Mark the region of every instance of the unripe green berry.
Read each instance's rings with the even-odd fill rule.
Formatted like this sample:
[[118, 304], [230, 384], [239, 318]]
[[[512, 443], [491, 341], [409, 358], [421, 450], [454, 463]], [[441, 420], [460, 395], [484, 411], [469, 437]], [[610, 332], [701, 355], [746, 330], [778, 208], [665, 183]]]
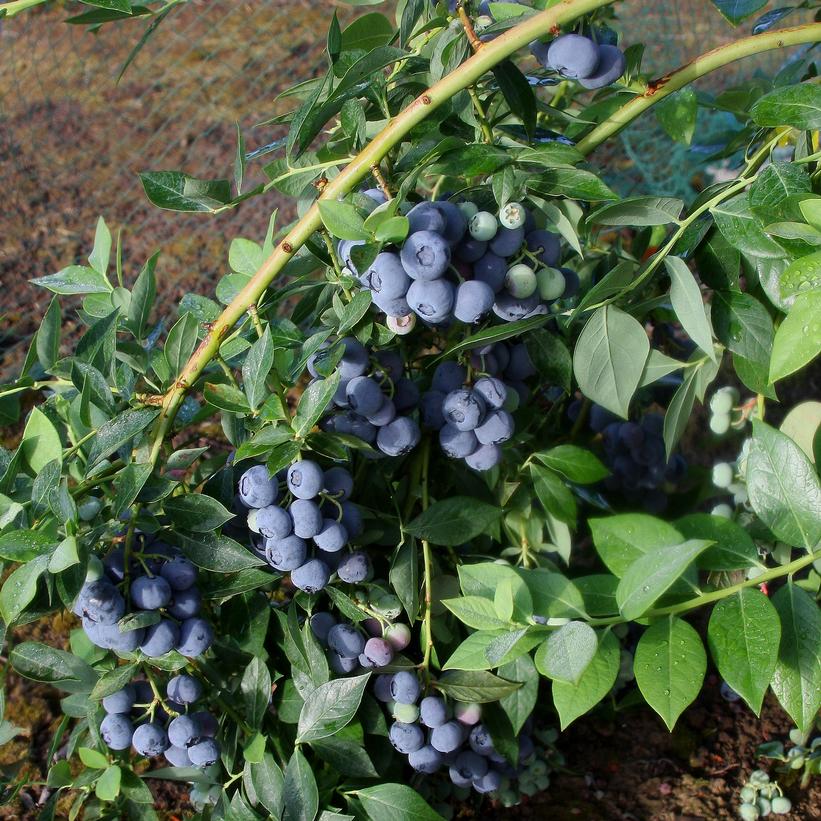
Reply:
[[496, 235], [498, 228], [498, 223], [496, 217], [491, 213], [484, 211], [478, 211], [469, 221], [468, 227], [470, 235], [475, 239], [481, 241], [489, 241]]
[[536, 273], [539, 294], [542, 299], [546, 301], [552, 301], [561, 297], [564, 292], [566, 287], [566, 283], [564, 275], [557, 269], [548, 267], [544, 267], [539, 269]]
[[391, 624], [383, 631], [383, 636], [396, 651], [400, 651], [404, 649], [409, 645], [411, 638], [411, 632], [409, 626], [403, 623]]
[[732, 484], [733, 478], [733, 468], [729, 463], [721, 462], [714, 465], [712, 471], [712, 481], [715, 486], [721, 488], [727, 488]]
[[719, 413], [715, 412], [711, 417], [709, 422], [709, 426], [712, 432], [718, 435], [724, 435], [729, 429], [731, 420], [729, 413]]
[[768, 798], [763, 797], [759, 797], [757, 801], [757, 805], [761, 817], [766, 817], [770, 815], [771, 811], [771, 803]]
[[784, 796], [777, 796], [772, 799], [771, 804], [772, 812], [775, 814], [786, 814], [790, 812], [792, 808], [792, 805], [790, 799]]
[[749, 783], [757, 785], [766, 784], [770, 782], [769, 774], [765, 771], [758, 769], [753, 771], [752, 771], [749, 777]]
[[757, 821], [760, 815], [758, 808], [754, 805], [750, 804], [742, 804], [739, 809], [739, 814], [743, 821]]
[[712, 508], [711, 513], [712, 515], [717, 516], [728, 519], [732, 519], [733, 515], [733, 509], [728, 505], [723, 503], [717, 505]]
[[246, 521], [248, 529], [253, 532], [259, 534], [259, 530], [256, 523], [258, 510], [256, 509], [252, 509], [248, 511]]
[[716, 391], [711, 398], [709, 404], [711, 411], [716, 414], [729, 414], [736, 403], [739, 399], [739, 395], [736, 389], [731, 387], [725, 387]]
[[78, 516], [82, 521], [87, 522], [94, 519], [101, 509], [102, 505], [101, 501], [95, 497], [90, 497], [78, 506]]
[[499, 214], [499, 223], [506, 228], [511, 229], [515, 229], [524, 225], [526, 218], [526, 210], [520, 203], [514, 202], [510, 202], [501, 207]]
[[740, 792], [740, 797], [743, 803], [751, 803], [755, 802], [756, 798], [756, 791], [753, 787], [745, 786]]
[[401, 336], [409, 334], [414, 329], [416, 322], [416, 315], [412, 313], [403, 317], [396, 317], [388, 316], [386, 320], [386, 325], [394, 334]]
[[479, 212], [478, 206], [474, 203], [469, 201], [457, 203], [457, 207], [461, 210], [467, 220], [469, 220]]
[[505, 286], [508, 291], [514, 298], [521, 299], [529, 297], [535, 293], [537, 286], [537, 281], [536, 276], [532, 269], [528, 266], [520, 263], [513, 266], [508, 270], [505, 279]]
[[404, 704], [396, 703], [392, 713], [394, 718], [398, 721], [409, 724], [415, 722], [419, 717], [420, 711], [418, 705], [414, 704]]

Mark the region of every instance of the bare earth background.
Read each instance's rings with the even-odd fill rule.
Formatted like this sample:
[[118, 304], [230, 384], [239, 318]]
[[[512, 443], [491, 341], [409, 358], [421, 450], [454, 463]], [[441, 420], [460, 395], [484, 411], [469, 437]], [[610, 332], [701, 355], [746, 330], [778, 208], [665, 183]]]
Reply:
[[[105, 29], [96, 36], [60, 22], [82, 7], [75, 3], [0, 23], [0, 375], [18, 361], [49, 297], [26, 281], [82, 260], [90, 247], [97, 215], [103, 214], [112, 230], [123, 229], [127, 285], [150, 254], [161, 248], [160, 291], [169, 307], [188, 289], [209, 295], [225, 269], [228, 243], [236, 234], [260, 239], [275, 206], [287, 222], [294, 213], [275, 193], [263, 202], [256, 200], [217, 218], [160, 211], [147, 204], [136, 173], [143, 170], [181, 170], [205, 178], [230, 177], [235, 147], [235, 121], [243, 127], [249, 151], [282, 136], [282, 129], [251, 127], [285, 109], [273, 102], [277, 93], [318, 70], [331, 8], [337, 6], [343, 25], [358, 12], [348, 5], [300, 0], [193, 0], [163, 25], [118, 86], [115, 75], [146, 24], [140, 21]], [[714, 677], [699, 701], [686, 712], [672, 736], [649, 711], [603, 712], [572, 727], [559, 744], [567, 759], [567, 772], [556, 777], [549, 791], [514, 810], [481, 808], [483, 817], [577, 819], [588, 821], [705, 821], [736, 818], [736, 792], [755, 763], [754, 750], [764, 740], [783, 737], [791, 725], [776, 704], [767, 702], [761, 723], [744, 707], [722, 701]], [[627, 0], [618, 6], [624, 43], [647, 42], [646, 65], [660, 74], [705, 50], [747, 32], [734, 32], [706, 0]], [[598, 152], [595, 159], [623, 189], [652, 193], [676, 178], [682, 187], [698, 183], [698, 156], [672, 145], [650, 121]], [[45, 776], [48, 744], [59, 719], [58, 693], [50, 689], [9, 677], [8, 719], [28, 729], [28, 734], [0, 749], [0, 766], [21, 764], [35, 781]], [[790, 820], [821, 818], [821, 787], [802, 795], [788, 787], [795, 806]], [[781, 57], [752, 59], [721, 74], [719, 88], [758, 71], [773, 71]], [[33, 785], [14, 808], [0, 808], [1, 818], [36, 818], [41, 788]], [[28, 637], [64, 646], [68, 625], [61, 619], [29, 629]], [[181, 790], [159, 785], [157, 809], [171, 818], [185, 811]], [[261, 179], [261, 161], [249, 165], [250, 184]], [[459, 817], [479, 817], [467, 806]]]

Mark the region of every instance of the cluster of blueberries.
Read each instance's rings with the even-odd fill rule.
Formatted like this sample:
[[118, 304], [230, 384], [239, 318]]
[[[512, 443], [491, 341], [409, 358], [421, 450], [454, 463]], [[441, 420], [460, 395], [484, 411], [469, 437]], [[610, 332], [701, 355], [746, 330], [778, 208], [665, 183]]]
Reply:
[[[419, 401], [419, 392], [415, 382], [404, 374], [404, 362], [398, 351], [380, 351], [372, 356], [367, 348], [352, 336], [341, 339], [344, 351], [337, 368], [342, 378], [332, 402], [337, 412], [329, 414], [320, 423], [325, 430], [354, 436], [375, 447], [385, 455], [395, 457], [408, 453], [418, 444], [421, 435], [418, 424], [410, 414], [416, 409]], [[323, 354], [322, 349], [310, 358], [307, 365], [310, 374], [317, 379], [321, 379], [317, 366]]]
[[711, 397], [709, 403], [710, 414], [709, 427], [714, 434], [721, 435], [727, 433], [733, 421], [733, 411], [740, 399], [740, 395], [734, 387], [729, 386], [718, 389]]
[[762, 770], [754, 770], [750, 775], [747, 782], [740, 792], [741, 803], [739, 807], [739, 816], [745, 821], [753, 821], [771, 814], [779, 815], [791, 813], [792, 804], [789, 798], [783, 795], [780, 787], [776, 782], [772, 782], [768, 774]]
[[[487, 728], [481, 722], [481, 705], [456, 702], [452, 710], [443, 697], [432, 695], [422, 697], [422, 688], [415, 672], [403, 670], [392, 674], [378, 675], [374, 682], [374, 695], [386, 705], [395, 720], [389, 731], [390, 742], [397, 751], [407, 756], [410, 766], [419, 773], [432, 774], [447, 766], [451, 782], [458, 787], [471, 787], [482, 795], [499, 789], [504, 777], [515, 777], [518, 771], [507, 762], [495, 749]], [[519, 761], [524, 762], [534, 754], [534, 745], [529, 735], [523, 733], [520, 737]]]
[[564, 296], [572, 296], [578, 289], [578, 277], [570, 269], [558, 269], [561, 251], [559, 238], [555, 234], [537, 227], [532, 213], [520, 203], [508, 202], [496, 214], [480, 210], [476, 203], [441, 200], [416, 204], [407, 213], [409, 233], [399, 251], [383, 250], [366, 270], [359, 271], [352, 257], [352, 249], [364, 242], [357, 240], [339, 241], [338, 253], [345, 266], [371, 292], [373, 303], [386, 314], [393, 330], [403, 334], [412, 329], [411, 316], [433, 326], [447, 326], [454, 320], [471, 325], [478, 323], [491, 313], [508, 322], [548, 312], [548, 304]]
[[[73, 610], [81, 617], [84, 632], [97, 647], [123, 652], [140, 651], [150, 657], [160, 657], [174, 649], [185, 657], [198, 657], [212, 645], [213, 631], [209, 622], [198, 616], [201, 605], [201, 594], [196, 585], [197, 568], [168, 545], [156, 542], [134, 553], [126, 579], [123, 548], [117, 548], [103, 559], [105, 575], [85, 583], [81, 589]], [[126, 588], [130, 603], [130, 616], [152, 611], [158, 614], [158, 620], [147, 626], [130, 627], [131, 618], [120, 624], [129, 608], [120, 587]]]
[[369, 618], [360, 623], [365, 633], [352, 623], [337, 620], [331, 612], [319, 611], [310, 616], [310, 627], [319, 642], [326, 650], [330, 668], [337, 674], [345, 675], [365, 670], [385, 668], [393, 662], [396, 653], [405, 649], [410, 644], [411, 634], [409, 627], [402, 623], [390, 623], [384, 627], [377, 619]]
[[163, 754], [172, 766], [205, 768], [219, 760], [220, 748], [215, 736], [218, 730], [218, 722], [212, 714], [206, 711], [188, 712], [202, 694], [202, 684], [195, 678], [185, 673], [169, 679], [166, 690], [167, 700], [161, 700], [148, 681], [138, 680], [105, 697], [102, 702], [106, 715], [100, 726], [101, 737], [111, 750], [124, 750], [133, 745], [138, 754], [152, 758]]
[[[522, 396], [517, 388], [492, 375], [481, 376], [469, 387], [467, 368], [455, 361], [446, 361], [439, 364], [434, 371], [431, 389], [422, 395], [420, 407], [423, 425], [438, 432], [440, 445], [444, 453], [450, 458], [463, 459], [469, 467], [482, 471], [491, 469], [501, 461], [502, 455], [500, 445], [512, 437], [516, 425], [510, 411], [515, 410]], [[532, 364], [523, 344], [508, 347], [498, 343], [476, 352], [472, 364], [479, 373], [495, 372], [524, 378], [532, 373]], [[525, 394], [527, 390], [521, 382], [521, 388]]]
[[[369, 559], [363, 551], [345, 551], [350, 539], [360, 536], [363, 527], [360, 509], [349, 500], [353, 489], [353, 476], [343, 467], [334, 467], [324, 470], [314, 461], [301, 458], [272, 478], [264, 465], [256, 465], [243, 472], [238, 484], [238, 499], [247, 512], [247, 527], [257, 538], [252, 539], [252, 548], [276, 570], [289, 573], [294, 586], [310, 595], [324, 589], [334, 572], [343, 582], [360, 583], [370, 577], [372, 571]], [[282, 483], [286, 492], [281, 507], [278, 503]], [[313, 550], [309, 547], [308, 540], [313, 540]]]
[[616, 81], [625, 72], [626, 62], [624, 54], [616, 45], [608, 43], [600, 43], [582, 34], [571, 33], [560, 36], [547, 43], [536, 40], [530, 46], [531, 52], [544, 67], [557, 73], [563, 78], [578, 81], [584, 88], [593, 90], [602, 88]]
[[[589, 425], [593, 431], [602, 435], [605, 461], [612, 474], [604, 480], [603, 485], [607, 491], [620, 494], [631, 503], [641, 503], [648, 513], [661, 514], [667, 507], [668, 499], [663, 487], [667, 483], [676, 484], [686, 476], [688, 462], [679, 454], [674, 454], [668, 463], [663, 435], [664, 416], [656, 413], [646, 413], [638, 422], [624, 421], [600, 406], [594, 405], [590, 408]], [[571, 419], [578, 411], [579, 405], [572, 403], [570, 410]]]

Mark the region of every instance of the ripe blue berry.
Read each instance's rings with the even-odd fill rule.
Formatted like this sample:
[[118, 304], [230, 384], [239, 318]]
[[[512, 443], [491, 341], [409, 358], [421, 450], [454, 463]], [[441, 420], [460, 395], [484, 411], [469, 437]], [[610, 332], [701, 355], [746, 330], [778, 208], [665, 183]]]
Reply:
[[217, 720], [212, 714], [206, 711], [199, 711], [191, 714], [191, 716], [197, 723], [202, 737], [215, 737], [218, 731], [219, 727]]
[[351, 380], [346, 387], [346, 395], [349, 407], [358, 414], [362, 416], [367, 416], [378, 411], [384, 400], [384, 396], [378, 382], [371, 378], [364, 376], [360, 376]]
[[509, 257], [515, 254], [521, 247], [525, 239], [525, 231], [524, 227], [512, 228], [499, 227], [495, 237], [490, 241], [489, 248], [491, 252], [501, 257]]
[[135, 699], [135, 691], [133, 685], [128, 684], [121, 689], [103, 698], [102, 703], [107, 714], [129, 713], [134, 705]]
[[323, 528], [314, 538], [314, 543], [321, 549], [328, 552], [336, 552], [342, 549], [348, 541], [348, 535], [344, 525], [334, 519], [326, 518], [323, 521]]
[[372, 294], [372, 302], [390, 319], [401, 319], [408, 316], [411, 312], [411, 308], [405, 296], [391, 298], [385, 297], [380, 294]]
[[161, 576], [150, 577], [146, 576], [140, 576], [132, 581], [130, 589], [131, 600], [137, 608], [154, 610], [164, 607], [169, 603], [172, 597], [172, 590], [166, 579]]
[[354, 551], [346, 556], [341, 560], [337, 569], [337, 574], [342, 581], [355, 584], [360, 583], [368, 579], [371, 573], [371, 566], [369, 558], [364, 552], [358, 551]]
[[342, 379], [346, 381], [361, 375], [366, 372], [369, 364], [369, 356], [366, 348], [355, 337], [346, 337], [341, 340], [344, 347], [344, 352], [338, 366]]
[[215, 740], [211, 738], [206, 738], [188, 748], [188, 754], [193, 765], [201, 768], [209, 766], [214, 763], [219, 759], [220, 751], [219, 746]]
[[408, 754], [408, 762], [413, 769], [424, 774], [432, 774], [438, 771], [444, 763], [442, 754], [435, 749], [429, 744], [427, 744]]
[[451, 253], [447, 240], [440, 234], [429, 231], [419, 231], [408, 236], [400, 252], [402, 265], [409, 276], [415, 280], [426, 281], [438, 279], [447, 269], [450, 263]]
[[419, 400], [419, 390], [415, 382], [409, 378], [402, 377], [396, 380], [394, 384], [394, 390], [393, 401], [398, 414], [406, 413], [416, 408]]
[[176, 649], [182, 655], [188, 657], [196, 657], [204, 653], [211, 645], [213, 641], [213, 631], [210, 624], [202, 618], [195, 617], [187, 619], [181, 623], [179, 633], [179, 642]]
[[145, 636], [140, 648], [143, 653], [150, 657], [158, 657], [166, 654], [176, 646], [179, 640], [180, 630], [176, 623], [168, 619], [164, 619], [159, 622], [146, 628]]
[[340, 623], [331, 627], [328, 633], [328, 645], [331, 650], [335, 652], [343, 658], [356, 658], [363, 652], [366, 643], [364, 637], [356, 628], [349, 624], [344, 623]]
[[84, 584], [79, 593], [76, 610], [78, 614], [101, 625], [114, 625], [125, 613], [125, 603], [123, 598], [115, 587], [105, 577]]
[[245, 506], [251, 508], [261, 508], [273, 504], [278, 497], [278, 484], [275, 478], [269, 476], [267, 468], [262, 465], [256, 465], [244, 472], [239, 481], [239, 496]]
[[468, 236], [461, 241], [454, 251], [454, 255], [458, 260], [468, 263], [475, 263], [483, 257], [487, 250], [487, 242], [475, 239], [475, 238]]
[[[314, 499], [322, 490], [324, 483], [324, 474], [321, 467], [317, 463], [310, 460], [301, 460], [292, 464], [287, 470], [287, 486], [291, 493], [298, 499], [307, 500]], [[349, 385], [356, 381], [355, 378]]]
[[358, 657], [354, 658], [343, 658], [333, 651], [329, 651], [327, 657], [330, 667], [333, 672], [341, 675], [345, 675], [352, 672], [357, 669], [359, 665], [359, 661]]
[[135, 750], [140, 754], [149, 757], [154, 757], [160, 755], [170, 746], [166, 732], [159, 724], [153, 722], [140, 725], [134, 731], [132, 741]]
[[353, 490], [353, 478], [348, 470], [338, 466], [334, 466], [325, 471], [324, 476], [324, 488], [325, 492], [332, 495], [340, 501], [350, 498]]
[[167, 733], [169, 742], [174, 746], [183, 748], [187, 748], [195, 739], [199, 737], [199, 728], [195, 720], [187, 715], [180, 715], [175, 718], [168, 724]]
[[278, 570], [285, 572], [294, 570], [304, 564], [307, 554], [307, 546], [303, 538], [292, 535], [280, 540], [267, 540], [265, 550], [266, 559], [271, 566]]
[[172, 677], [169, 681], [167, 685], [166, 691], [168, 698], [175, 702], [182, 704], [190, 704], [195, 702], [202, 696], [202, 684], [195, 678], [187, 674], [182, 674]]
[[393, 700], [391, 695], [390, 688], [393, 677], [392, 675], [385, 675], [383, 674], [376, 677], [374, 681], [374, 695], [381, 702], [386, 703]]
[[465, 732], [462, 726], [456, 721], [451, 720], [433, 729], [430, 735], [430, 743], [437, 750], [442, 753], [449, 753], [453, 752], [459, 748], [463, 742], [465, 737]]
[[498, 293], [504, 286], [508, 265], [506, 259], [488, 250], [474, 265], [473, 272], [475, 280], [483, 282], [491, 288], [494, 293]]
[[493, 310], [495, 314], [501, 319], [508, 322], [516, 321], [527, 317], [537, 310], [540, 304], [538, 296], [534, 294], [526, 298], [517, 298], [505, 292], [498, 294]]
[[377, 667], [384, 667], [390, 664], [393, 659], [394, 655], [393, 649], [389, 642], [382, 638], [372, 637], [365, 644], [363, 654]]
[[443, 405], [443, 414], [446, 422], [461, 431], [472, 431], [482, 423], [486, 410], [486, 406], [482, 397], [470, 389], [459, 389], [449, 393], [445, 398]]
[[160, 574], [168, 583], [172, 591], [181, 591], [189, 588], [197, 581], [197, 569], [188, 559], [178, 556], [164, 563], [160, 569]]
[[465, 457], [466, 464], [473, 469], [479, 471], [486, 471], [491, 469], [500, 463], [502, 458], [502, 452], [498, 445], [494, 444], [489, 444], [485, 445], [481, 445], [472, 453]]
[[556, 267], [560, 258], [561, 248], [559, 238], [554, 234], [546, 230], [538, 229], [527, 234], [525, 239], [528, 250], [532, 253], [547, 267]]
[[257, 532], [269, 539], [281, 539], [291, 534], [293, 527], [293, 522], [287, 511], [278, 506], [272, 505], [252, 512], [249, 516], [249, 528], [253, 517], [253, 524]]
[[467, 370], [461, 365], [454, 361], [444, 361], [435, 368], [432, 381], [432, 389], [447, 394], [462, 387], [467, 377]]
[[435, 728], [443, 725], [447, 720], [447, 706], [445, 702], [441, 697], [435, 696], [428, 696], [423, 698], [420, 704], [420, 710], [421, 720], [424, 725], [430, 728]]
[[389, 740], [396, 750], [406, 755], [422, 748], [424, 744], [424, 734], [421, 728], [415, 724], [407, 724], [396, 721], [391, 727], [389, 733]]
[[390, 423], [395, 419], [397, 414], [396, 407], [392, 400], [385, 398], [380, 408], [374, 413], [367, 416], [368, 422], [377, 427], [382, 427]]
[[389, 456], [396, 457], [409, 453], [418, 443], [421, 437], [421, 433], [417, 424], [411, 417], [401, 416], [379, 429], [377, 436], [377, 445], [380, 451]]
[[175, 618], [181, 620], [197, 615], [199, 613], [201, 605], [201, 593], [197, 587], [193, 586], [186, 590], [175, 592], [167, 609], [168, 613]]
[[527, 347], [522, 342], [511, 347], [510, 352], [510, 360], [505, 372], [506, 377], [512, 380], [517, 381], [523, 380], [536, 374], [536, 369], [530, 357]]
[[500, 379], [493, 377], [481, 377], [474, 385], [473, 390], [482, 397], [489, 409], [498, 409], [503, 407], [507, 397], [508, 391], [505, 385]]
[[480, 778], [486, 774], [489, 768], [488, 762], [486, 758], [471, 750], [465, 750], [457, 756], [450, 768], [457, 770], [460, 776], [467, 779], [471, 782], [475, 779]]
[[123, 750], [128, 748], [132, 742], [132, 737], [134, 732], [132, 723], [127, 716], [118, 712], [106, 715], [100, 726], [100, 733], [103, 740], [109, 748], [116, 750]]
[[429, 280], [417, 279], [411, 286], [406, 297], [411, 310], [423, 320], [432, 324], [442, 323], [449, 317], [455, 297], [455, 290], [453, 285], [445, 279], [435, 279]]
[[414, 704], [418, 700], [421, 693], [421, 688], [417, 676], [412, 672], [405, 670], [394, 674], [391, 684], [391, 694], [394, 701], [406, 704]]
[[556, 38], [549, 46], [547, 54], [547, 61], [552, 68], [563, 76], [570, 79], [587, 78], [594, 74], [599, 63], [599, 47], [590, 38], [576, 34], [567, 34]]
[[312, 594], [316, 593], [325, 588], [330, 578], [330, 571], [327, 565], [322, 561], [318, 559], [311, 559], [291, 573], [291, 580], [295, 587], [307, 593]]
[[328, 641], [328, 635], [330, 631], [337, 623], [336, 618], [329, 612], [322, 611], [316, 613], [311, 616], [309, 621], [312, 632], [321, 644], [326, 645]]
[[501, 773], [497, 770], [493, 769], [489, 769], [485, 775], [473, 780], [473, 787], [479, 794], [485, 794], [497, 791], [501, 787], [502, 778]]
[[515, 424], [512, 417], [507, 411], [497, 409], [488, 413], [483, 422], [474, 432], [479, 443], [483, 445], [499, 444], [510, 439], [514, 432]]
[[584, 78], [580, 78], [579, 82], [584, 88], [592, 90], [602, 88], [616, 81], [624, 73], [626, 66], [625, 56], [619, 48], [613, 45], [604, 44], [598, 46], [599, 59], [597, 68], [594, 73]]
[[440, 200], [431, 203], [442, 215], [445, 222], [444, 229], [440, 232], [451, 246], [460, 242], [464, 236], [467, 230], [467, 218], [458, 205], [449, 201]]
[[354, 274], [358, 273], [352, 258], [351, 252], [354, 247], [365, 245], [364, 240], [343, 240], [338, 243], [337, 249], [337, 253], [340, 259], [347, 268]]
[[453, 425], [449, 424], [445, 424], [439, 432], [439, 439], [440, 445], [443, 451], [448, 457], [456, 459], [466, 457], [475, 451], [479, 446], [478, 441], [473, 431], [461, 431]]
[[468, 280], [458, 285], [454, 306], [454, 315], [458, 320], [468, 324], [478, 323], [492, 308], [495, 298], [495, 294], [492, 288], [486, 283], [476, 280]]
[[165, 750], [163, 754], [168, 762], [174, 767], [189, 767], [193, 766], [189, 756], [188, 749], [176, 747], [172, 745]]
[[402, 265], [399, 255], [391, 252], [380, 252], [369, 268], [360, 278], [363, 285], [382, 298], [389, 300], [404, 297], [411, 283], [411, 280]]
[[409, 234], [413, 234], [424, 231], [433, 232], [441, 234], [445, 231], [445, 214], [432, 202], [424, 201], [411, 208], [406, 215], [409, 221]]
[[293, 531], [296, 536], [302, 539], [307, 539], [312, 538], [321, 531], [322, 527], [323, 519], [319, 506], [312, 500], [306, 500], [298, 499], [290, 505], [289, 510], [293, 524]]
[[356, 504], [348, 500], [341, 502], [342, 513], [341, 522], [344, 526], [350, 538], [356, 538], [362, 534], [363, 530], [363, 523], [360, 509]]
[[435, 430], [441, 429], [445, 425], [445, 420], [442, 411], [442, 405], [446, 394], [439, 391], [432, 390], [424, 393], [421, 398], [420, 408], [423, 425], [428, 428]]

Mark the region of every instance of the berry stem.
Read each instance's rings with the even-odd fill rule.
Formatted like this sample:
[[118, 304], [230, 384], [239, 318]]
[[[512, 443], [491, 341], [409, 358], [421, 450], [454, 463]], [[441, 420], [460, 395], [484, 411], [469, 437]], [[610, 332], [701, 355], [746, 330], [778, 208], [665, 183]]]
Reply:
[[475, 110], [483, 137], [485, 143], [489, 145], [493, 143], [493, 138], [492, 129], [483, 106], [477, 94], [474, 86], [469, 86], [467, 90]]
[[648, 84], [646, 90], [615, 111], [579, 142], [575, 147], [583, 154], [588, 154], [605, 141], [619, 132], [645, 111], [671, 94], [707, 74], [744, 57], [774, 49], [806, 43], [814, 43], [821, 40], [821, 23], [814, 23], [750, 36], [719, 47], [703, 54], [676, 70]]
[[[425, 608], [424, 617], [425, 650], [421, 668], [427, 671], [429, 667], [431, 655], [433, 649], [432, 628], [432, 582], [433, 578], [431, 549], [428, 540], [422, 539], [424, 587], [424, 602]], [[430, 451], [430, 439], [426, 438], [423, 446], [421, 468], [422, 511], [428, 510], [429, 502], [428, 486]]]
[[464, 7], [464, 3], [460, 1], [457, 7], [457, 14], [462, 25], [471, 48], [476, 54], [484, 45], [475, 32], [472, 22]]

